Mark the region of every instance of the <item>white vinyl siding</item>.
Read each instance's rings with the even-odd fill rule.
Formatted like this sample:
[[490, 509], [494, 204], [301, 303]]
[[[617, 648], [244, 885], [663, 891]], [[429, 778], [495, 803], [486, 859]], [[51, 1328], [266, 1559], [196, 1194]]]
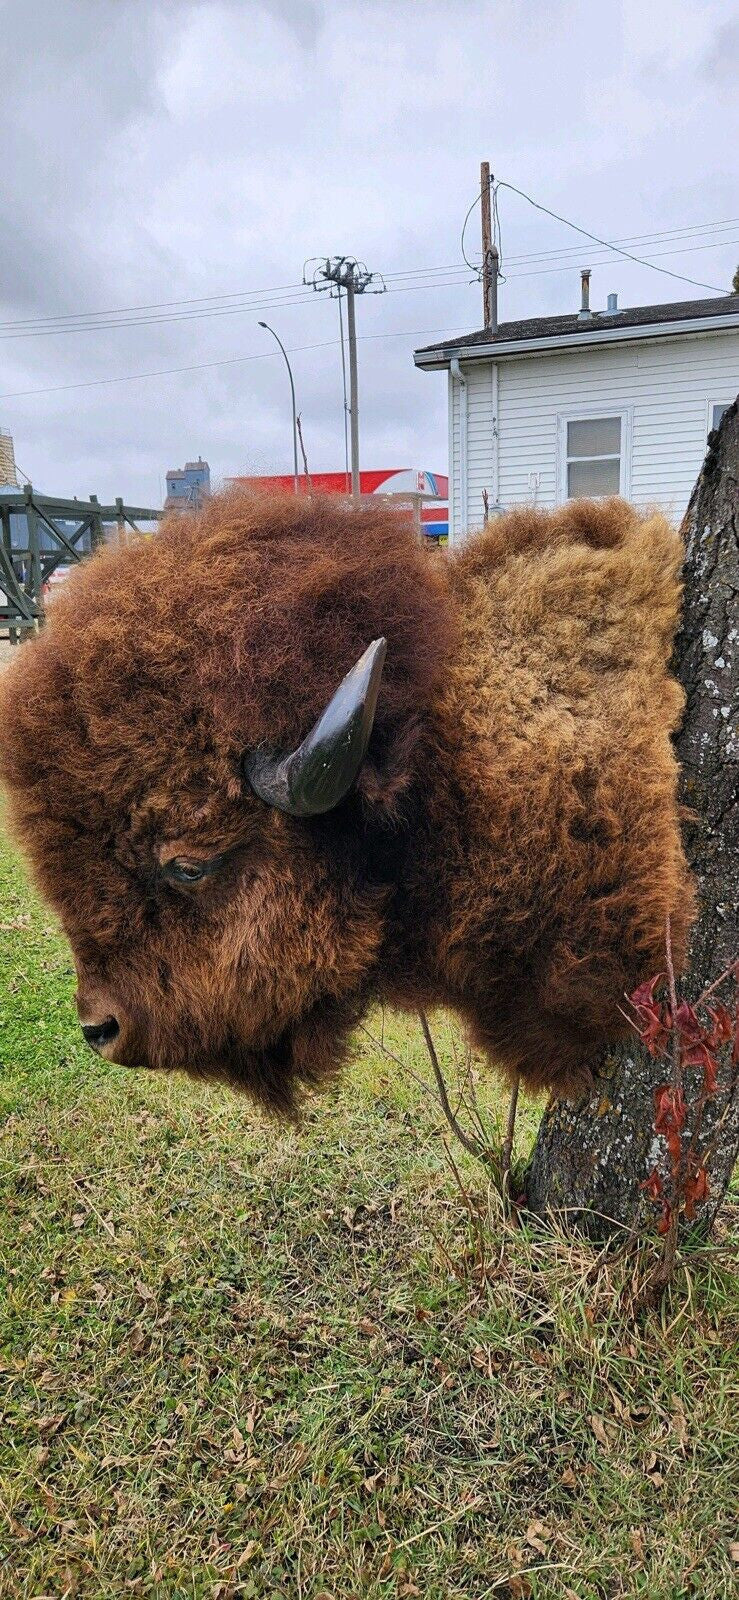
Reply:
[[[578, 418], [621, 415], [627, 419], [622, 444], [624, 494], [638, 505], [660, 504], [670, 516], [682, 517], [704, 456], [712, 406], [733, 397], [739, 388], [739, 330], [731, 329], [707, 335], [680, 335], [627, 346], [603, 345], [498, 360], [499, 500], [503, 509], [520, 503], [554, 507], [562, 490], [561, 415]], [[454, 537], [483, 522], [482, 488], [491, 491], [493, 475], [492, 363], [462, 363], [467, 380], [467, 493], [464, 507], [459, 469], [459, 385], [452, 378], [452, 442], [450, 508]]]
[[[483, 524], [484, 516], [482, 490], [487, 490], [490, 500], [493, 471], [493, 427], [492, 370], [490, 362], [463, 367], [466, 382], [465, 386], [450, 377], [453, 451], [450, 466], [450, 526], [453, 537], [466, 528]], [[462, 458], [464, 453], [460, 447], [460, 420], [466, 410], [467, 418], [467, 454], [466, 465], [467, 487], [466, 504], [462, 504]], [[462, 391], [466, 387], [466, 402]]]

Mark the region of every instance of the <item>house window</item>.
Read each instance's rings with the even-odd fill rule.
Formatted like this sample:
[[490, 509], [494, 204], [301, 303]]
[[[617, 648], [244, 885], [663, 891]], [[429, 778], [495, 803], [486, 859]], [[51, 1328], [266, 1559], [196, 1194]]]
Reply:
[[565, 419], [565, 498], [599, 497], [620, 494], [622, 486], [622, 415]]
[[709, 406], [709, 431], [716, 430], [719, 426], [724, 415], [729, 408], [731, 402], [727, 402], [723, 403], [711, 403]]

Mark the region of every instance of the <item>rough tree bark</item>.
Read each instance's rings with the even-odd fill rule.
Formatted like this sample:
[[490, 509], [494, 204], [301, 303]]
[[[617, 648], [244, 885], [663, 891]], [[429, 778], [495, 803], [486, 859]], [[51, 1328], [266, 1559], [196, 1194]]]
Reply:
[[[682, 770], [681, 800], [695, 816], [683, 827], [686, 850], [698, 884], [699, 908], [681, 991], [692, 1001], [739, 953], [739, 398], [723, 417], [720, 429], [709, 437], [708, 452], [682, 526], [686, 545], [682, 625], [675, 644], [674, 668], [688, 695], [684, 719], [676, 744]], [[544, 1115], [527, 1177], [528, 1204], [535, 1214], [563, 1212], [601, 1235], [612, 1231], [605, 1219], [628, 1226], [654, 1216], [654, 1208], [638, 1187], [655, 1165], [668, 1183], [664, 1140], [654, 1134], [654, 1088], [667, 1077], [664, 1065], [650, 1057], [633, 1036], [594, 1063], [594, 1090], [585, 1100], [551, 1103]], [[739, 1151], [739, 1093], [726, 1058], [704, 1125], [706, 1137], [716, 1141], [708, 1166], [710, 1195], [699, 1211], [700, 1222], [709, 1227], [728, 1186]], [[685, 1083], [689, 1131], [698, 1075], [688, 1070]]]

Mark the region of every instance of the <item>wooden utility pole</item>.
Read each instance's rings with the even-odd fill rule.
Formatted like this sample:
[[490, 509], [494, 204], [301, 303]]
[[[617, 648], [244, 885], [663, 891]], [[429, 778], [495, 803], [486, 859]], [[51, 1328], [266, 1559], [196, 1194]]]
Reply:
[[495, 333], [498, 325], [497, 306], [497, 294], [499, 267], [499, 257], [497, 247], [493, 241], [491, 211], [491, 178], [489, 162], [481, 162], [481, 195], [482, 249], [483, 257], [482, 271], [484, 327]]

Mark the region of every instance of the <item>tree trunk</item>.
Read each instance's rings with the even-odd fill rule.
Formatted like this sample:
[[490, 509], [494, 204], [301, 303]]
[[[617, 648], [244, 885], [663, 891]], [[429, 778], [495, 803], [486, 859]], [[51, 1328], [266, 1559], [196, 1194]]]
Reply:
[[[739, 421], [739, 398], [723, 417], [719, 431], [710, 435], [708, 452], [682, 526], [685, 545], [683, 621], [675, 644], [674, 668], [688, 696], [684, 721], [675, 745], [681, 765], [681, 801], [693, 814], [684, 826], [684, 845], [697, 882], [699, 905], [682, 992], [691, 1001], [739, 954]], [[669, 1180], [663, 1137], [654, 1134], [654, 1088], [668, 1076], [663, 1063], [650, 1057], [633, 1035], [594, 1064], [594, 1090], [578, 1102], [552, 1102], [544, 1115], [527, 1177], [528, 1205], [538, 1215], [560, 1211], [600, 1235], [612, 1231], [606, 1218], [625, 1226], [654, 1217], [654, 1208], [639, 1186], [656, 1165], [667, 1187]], [[710, 1193], [696, 1214], [709, 1227], [725, 1194], [739, 1150], [739, 1090], [726, 1051], [715, 1099], [709, 1101], [704, 1122], [705, 1138], [713, 1144], [708, 1165]], [[697, 1074], [689, 1069], [685, 1075], [689, 1133], [697, 1095]]]

